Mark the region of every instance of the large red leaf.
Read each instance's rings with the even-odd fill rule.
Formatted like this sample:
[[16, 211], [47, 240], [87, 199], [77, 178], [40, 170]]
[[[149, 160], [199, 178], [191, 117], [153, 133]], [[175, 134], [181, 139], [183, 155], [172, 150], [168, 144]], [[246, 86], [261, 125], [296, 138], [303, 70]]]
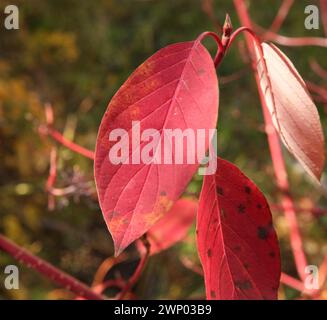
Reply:
[[[192, 199], [184, 198], [176, 201], [176, 202], [168, 213], [153, 226], [147, 233], [147, 237], [150, 244], [150, 254], [153, 255], [158, 253], [169, 248], [184, 239], [193, 223], [196, 215], [198, 203]], [[138, 247], [140, 251], [144, 251], [144, 246], [142, 245]]]
[[[197, 39], [196, 41], [180, 43], [168, 46], [160, 50], [143, 63], [128, 79], [112, 99], [102, 120], [97, 139], [95, 159], [95, 177], [100, 204], [106, 223], [114, 241], [116, 255], [151, 228], [171, 207], [174, 202], [179, 198], [198, 166], [198, 160], [193, 164], [185, 164], [186, 152], [184, 144], [183, 164], [135, 164], [127, 163], [115, 165], [108, 158], [109, 151], [115, 143], [108, 139], [110, 132], [119, 127], [128, 131], [129, 146], [132, 146], [132, 121], [141, 121], [140, 130], [141, 134], [147, 129], [152, 128], [160, 131], [160, 140], [157, 144], [155, 154], [163, 150], [164, 129], [204, 129], [215, 128], [217, 119], [218, 107], [218, 83], [214, 65], [211, 56], [202, 44]], [[130, 149], [127, 159], [131, 160], [132, 154], [137, 154], [140, 148]], [[208, 148], [208, 139], [205, 140], [204, 149]], [[174, 147], [172, 153], [174, 158], [175, 154]], [[145, 145], [143, 141], [141, 148]]]
[[259, 49], [256, 45], [256, 51], [258, 55], [258, 70], [260, 81], [260, 88], [272, 118], [275, 127], [287, 149], [294, 155], [307, 171], [310, 175], [319, 180], [324, 166], [324, 139], [319, 117], [316, 107], [311, 98], [304, 82], [292, 63], [277, 47], [271, 44], [262, 43], [262, 47], [264, 60], [260, 59]]
[[265, 198], [252, 181], [247, 178], [237, 167], [225, 160], [218, 158], [217, 174], [205, 176], [199, 203], [197, 222], [197, 238], [199, 255], [204, 271], [207, 299], [276, 299], [280, 275], [280, 255], [277, 237], [273, 228], [271, 212]]

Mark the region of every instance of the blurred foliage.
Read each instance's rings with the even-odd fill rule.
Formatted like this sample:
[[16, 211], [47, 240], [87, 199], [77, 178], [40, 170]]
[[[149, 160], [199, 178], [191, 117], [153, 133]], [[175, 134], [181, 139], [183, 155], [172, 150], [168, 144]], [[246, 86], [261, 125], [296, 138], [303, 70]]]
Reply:
[[[44, 122], [44, 103], [51, 102], [55, 111], [55, 127], [84, 147], [94, 149], [98, 127], [109, 100], [133, 70], [155, 51], [168, 44], [193, 39], [203, 31], [215, 29], [203, 9], [203, 0], [100, 0], [96, 1], [64, 0], [2, 0], [0, 4], [0, 136], [0, 230], [14, 241], [87, 283], [91, 283], [95, 272], [102, 261], [113, 254], [112, 242], [97, 203], [86, 194], [56, 199], [56, 208], [52, 211], [47, 209], [48, 198], [44, 187], [48, 175], [50, 149], [54, 142], [38, 134], [38, 126]], [[241, 36], [223, 61], [218, 73], [220, 78], [219, 155], [235, 163], [257, 183], [272, 203], [279, 202], [261, 114], [257, 91], [244, 49], [244, 43]], [[202, 277], [184, 266], [198, 263], [193, 229], [186, 241], [156, 256], [152, 257], [135, 290], [136, 296], [144, 298], [193, 298], [205, 296]], [[20, 290], [5, 291], [3, 283], [5, 265], [16, 262], [6, 254], [0, 252], [0, 298], [54, 299], [72, 296], [32, 270], [20, 266]], [[309, 208], [313, 206], [327, 206], [326, 175], [323, 188], [319, 188], [310, 181], [292, 157], [285, 152], [294, 197], [297, 204]], [[326, 234], [327, 218], [314, 218], [307, 212], [298, 215], [309, 263], [319, 264], [327, 250]], [[58, 145], [59, 155], [57, 186], [62, 187], [69, 185], [77, 178], [90, 183], [94, 192], [92, 162]], [[326, 50], [311, 47], [283, 48], [306, 78], [317, 83], [321, 80], [309, 68], [309, 58], [315, 58], [322, 66], [327, 67]], [[322, 36], [322, 30], [304, 30], [304, 5], [318, 2], [297, 0], [279, 33], [291, 36]], [[296, 273], [289, 242], [287, 225], [282, 213], [275, 211], [274, 218], [281, 244], [284, 271], [296, 277]], [[281, 2], [271, 0], [257, 1], [251, 0], [249, 9], [253, 20], [266, 28], [271, 24]], [[3, 26], [3, 8], [9, 3], [18, 5], [20, 12], [20, 30], [8, 31]], [[235, 28], [239, 25], [232, 1], [214, 0], [214, 14], [222, 24], [226, 12], [230, 13]], [[135, 250], [132, 246], [129, 251], [134, 258], [113, 269], [107, 277], [112, 277], [119, 272], [128, 277], [135, 268]], [[195, 176], [189, 187], [188, 192], [199, 193], [201, 186], [201, 177]], [[281, 286], [280, 298], [296, 298], [299, 293]], [[241, 76], [230, 82], [226, 81], [229, 76], [241, 70]], [[206, 41], [206, 47], [214, 54], [215, 48], [213, 41]], [[318, 105], [325, 129], [326, 117], [323, 113], [322, 105]]]

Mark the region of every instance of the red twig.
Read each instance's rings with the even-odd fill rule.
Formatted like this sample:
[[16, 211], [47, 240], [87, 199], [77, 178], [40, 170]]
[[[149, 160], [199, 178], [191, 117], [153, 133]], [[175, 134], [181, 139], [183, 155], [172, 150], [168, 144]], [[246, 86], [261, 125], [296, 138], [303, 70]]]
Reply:
[[45, 103], [44, 108], [45, 108], [45, 112], [46, 122], [48, 126], [51, 126], [53, 124], [54, 120], [54, 114], [52, 106], [50, 103]]
[[34, 269], [48, 278], [54, 282], [67, 289], [86, 299], [93, 300], [103, 300], [104, 297], [92, 291], [93, 290], [78, 280], [57, 268], [40, 258], [35, 256], [23, 248], [14, 243], [10, 240], [4, 236], [0, 234], [0, 249], [6, 252], [14, 258], [25, 265]]
[[142, 255], [139, 263], [134, 273], [131, 278], [127, 281], [127, 283], [120, 293], [118, 294], [117, 298], [118, 300], [122, 300], [125, 296], [135, 284], [137, 282], [143, 271], [149, 256], [150, 252], [150, 244], [147, 239], [145, 234], [140, 240], [141, 240], [146, 250], [144, 254], [145, 255]]
[[277, 33], [281, 27], [284, 21], [288, 14], [290, 9], [294, 2], [294, 0], [284, 0], [280, 7], [276, 16], [269, 29], [270, 32], [274, 32]]
[[285, 46], [312, 46], [327, 47], [327, 38], [313, 37], [289, 37], [281, 35], [278, 34], [273, 32], [268, 31], [264, 34], [263, 39], [266, 41], [272, 41], [278, 44]]
[[55, 204], [55, 200], [54, 196], [51, 192], [52, 189], [55, 183], [57, 174], [57, 151], [55, 147], [52, 147], [50, 155], [50, 167], [49, 174], [46, 185], [46, 189], [48, 193], [48, 209], [50, 210], [54, 210]]
[[216, 33], [209, 31], [205, 31], [198, 36], [196, 40], [197, 41], [201, 42], [204, 38], [208, 37], [212, 37], [214, 39], [218, 46], [218, 49], [214, 59], [214, 64], [217, 68], [218, 63], [220, 62], [219, 58], [220, 56], [224, 51], [224, 47], [220, 39]]
[[[281, 45], [286, 46], [314, 46], [327, 47], [327, 38], [317, 37], [289, 37], [281, 35], [277, 33], [285, 19], [290, 9], [294, 2], [294, 0], [285, 0], [280, 7], [278, 12], [270, 28], [269, 29], [265, 29], [255, 23], [251, 21], [251, 27], [259, 33], [261, 34], [261, 38], [266, 41], [272, 41]], [[325, 13], [321, 10], [323, 15]], [[323, 3], [325, 0], [320, 1]], [[324, 3], [322, 6], [326, 6]]]
[[282, 272], [280, 282], [290, 287], [299, 291], [303, 294], [305, 294], [313, 298], [319, 297], [320, 293], [320, 290], [312, 289], [306, 289], [303, 283], [300, 281]]
[[[313, 215], [317, 217], [322, 216], [327, 214], [327, 209], [314, 207], [312, 208], [308, 208], [296, 206], [294, 208], [296, 212], [309, 212]], [[278, 211], [279, 210], [284, 210], [284, 208], [282, 205], [276, 204], [272, 204], [271, 206], [270, 204], [271, 209]]]
[[83, 147], [73, 142], [66, 138], [58, 131], [52, 127], [54, 120], [54, 114], [53, 109], [51, 104], [48, 103], [44, 105], [45, 109], [46, 125], [40, 125], [39, 128], [39, 133], [44, 135], [48, 135], [61, 144], [69, 149], [86, 157], [92, 160], [94, 160], [94, 152]]
[[282, 272], [280, 281], [284, 284], [301, 292], [305, 291], [305, 288], [302, 282]]
[[[307, 261], [303, 249], [302, 241], [296, 217], [293, 201], [290, 195], [286, 169], [279, 138], [276, 131], [273, 126], [271, 116], [266, 105], [262, 91], [259, 89], [260, 98], [263, 109], [266, 129], [270, 151], [271, 156], [278, 187], [282, 192], [282, 205], [284, 209], [285, 216], [288, 222], [290, 229], [290, 241], [295, 260], [296, 266], [301, 279], [305, 279], [305, 268], [307, 265]], [[249, 28], [251, 28], [252, 23], [248, 14], [246, 6], [243, 0], [234, 0], [234, 4], [240, 20], [242, 24]], [[246, 40], [248, 48], [252, 56], [254, 56], [253, 40], [250, 34], [246, 34]], [[260, 80], [257, 72], [255, 72], [256, 80], [258, 88], [260, 88]]]
[[93, 283], [92, 286], [95, 286], [99, 284], [103, 283], [105, 277], [111, 268], [115, 266], [115, 265], [124, 261], [127, 259], [127, 256], [123, 253], [117, 257], [110, 257], [106, 259], [101, 263], [96, 272], [93, 279]]
[[306, 81], [306, 84], [308, 88], [311, 92], [313, 92], [317, 94], [321, 97], [325, 99], [327, 99], [327, 89], [324, 88], [309, 81]]
[[180, 259], [181, 263], [188, 269], [201, 276], [204, 276], [203, 270], [201, 266], [195, 263], [190, 259], [186, 256], [181, 256]]
[[48, 135], [61, 144], [69, 149], [86, 157], [92, 160], [94, 160], [94, 152], [83, 147], [71, 141], [66, 138], [58, 131], [52, 128], [47, 128], [47, 131]]
[[103, 281], [105, 282], [96, 285], [91, 288], [96, 292], [100, 294], [105, 290], [109, 288], [115, 287], [118, 288], [122, 289], [124, 287], [125, 283], [122, 279], [110, 279], [112, 280]]
[[49, 174], [46, 185], [46, 190], [50, 190], [54, 185], [56, 179], [57, 171], [57, 151], [55, 147], [54, 146], [51, 150], [50, 157], [50, 167]]
[[319, 76], [323, 79], [326, 80], [327, 80], [327, 70], [321, 67], [316, 60], [312, 59], [309, 60], [311, 61], [309, 61], [311, 69]]
[[327, 38], [327, 4], [326, 0], [320, 0], [320, 9], [323, 26], [325, 35]]

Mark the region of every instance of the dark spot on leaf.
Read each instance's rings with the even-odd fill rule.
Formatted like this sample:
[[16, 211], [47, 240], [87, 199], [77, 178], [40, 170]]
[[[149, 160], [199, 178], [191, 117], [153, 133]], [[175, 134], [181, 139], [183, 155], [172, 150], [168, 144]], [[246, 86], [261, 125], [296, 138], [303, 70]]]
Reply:
[[201, 69], [198, 70], [198, 74], [201, 75], [205, 74], [205, 70], [201, 68]]
[[249, 269], [249, 265], [246, 263], [244, 263], [244, 267], [247, 271]]
[[251, 194], [251, 190], [252, 191], [250, 187], [246, 186], [245, 185], [244, 190], [247, 194]]
[[167, 195], [166, 191], [161, 191], [160, 194], [162, 196], [166, 196]]
[[220, 211], [222, 218], [226, 218], [226, 213], [224, 209], [222, 208], [220, 208]]
[[258, 209], [262, 209], [262, 205], [259, 203], [258, 202], [257, 207]]
[[270, 251], [272, 252], [269, 252], [269, 256], [272, 258], [274, 258], [276, 255], [274, 251]]
[[218, 219], [216, 218], [214, 218], [212, 222], [214, 224], [218, 223]]
[[250, 281], [249, 280], [246, 280], [242, 281], [236, 281], [235, 284], [236, 287], [242, 290], [248, 290], [252, 288], [252, 285]]
[[217, 187], [217, 193], [222, 196], [224, 195], [224, 193], [223, 188], [219, 187]]
[[245, 208], [244, 204], [240, 204], [237, 208], [239, 213], [245, 213], [245, 212], [246, 206]]
[[234, 246], [234, 250], [238, 252], [241, 251], [241, 247], [238, 245], [236, 246]]
[[216, 294], [215, 291], [211, 290], [210, 294], [212, 298], [216, 298]]
[[263, 240], [267, 239], [268, 235], [268, 232], [266, 228], [264, 227], [258, 227], [257, 232], [257, 234], [258, 238]]
[[212, 256], [212, 252], [211, 249], [208, 249], [207, 254], [208, 257], [210, 258]]

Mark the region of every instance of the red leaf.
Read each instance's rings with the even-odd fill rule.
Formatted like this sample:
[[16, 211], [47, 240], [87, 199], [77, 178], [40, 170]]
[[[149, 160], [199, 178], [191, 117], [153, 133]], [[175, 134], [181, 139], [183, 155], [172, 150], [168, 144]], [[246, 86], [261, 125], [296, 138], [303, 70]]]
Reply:
[[[316, 107], [311, 98], [304, 82], [292, 63], [277, 47], [271, 44], [262, 43], [262, 48], [265, 60], [259, 59], [258, 64], [258, 72], [261, 83], [261, 91], [264, 97], [275, 127], [287, 149], [294, 155], [307, 171], [310, 175], [319, 180], [324, 166], [324, 139], [319, 117]], [[259, 48], [255, 47], [259, 57]]]
[[[158, 253], [169, 248], [179, 242], [183, 240], [186, 236], [188, 231], [192, 225], [197, 211], [197, 201], [190, 199], [185, 198], [177, 200], [171, 210], [160, 220], [147, 232], [148, 239], [150, 243], [150, 254], [153, 255]], [[144, 246], [142, 245], [137, 248], [140, 250], [144, 250]]]
[[[109, 141], [108, 137], [111, 131], [118, 128], [126, 129], [130, 134], [133, 121], [139, 120], [141, 124], [140, 130], [141, 134], [147, 129], [152, 128], [160, 131], [160, 140], [156, 146], [155, 154], [161, 154], [164, 137], [163, 129], [204, 129], [215, 128], [218, 110], [218, 84], [214, 65], [211, 56], [202, 44], [197, 39], [196, 41], [180, 43], [168, 46], [160, 50], [143, 63], [128, 79], [112, 99], [102, 121], [98, 135], [95, 158], [95, 177], [100, 204], [106, 223], [114, 241], [116, 255], [126, 248], [130, 243], [141, 236], [155, 224], [171, 207], [174, 202], [179, 198], [198, 166], [198, 162], [191, 164], [157, 164], [135, 164], [127, 163], [115, 165], [108, 159], [108, 153], [116, 142]], [[129, 144], [132, 147], [132, 135], [128, 134]], [[132, 154], [131, 147], [127, 159], [130, 160]], [[134, 148], [133, 153], [138, 153], [140, 148]], [[204, 150], [209, 147], [206, 141]], [[172, 150], [173, 158], [176, 153]]]
[[223, 159], [218, 158], [217, 174], [205, 176], [199, 203], [197, 223], [197, 236], [199, 256], [204, 270], [206, 293], [208, 299], [276, 299], [280, 275], [280, 256], [278, 242], [272, 223], [272, 217], [267, 201], [252, 181], [247, 178], [237, 167]]

